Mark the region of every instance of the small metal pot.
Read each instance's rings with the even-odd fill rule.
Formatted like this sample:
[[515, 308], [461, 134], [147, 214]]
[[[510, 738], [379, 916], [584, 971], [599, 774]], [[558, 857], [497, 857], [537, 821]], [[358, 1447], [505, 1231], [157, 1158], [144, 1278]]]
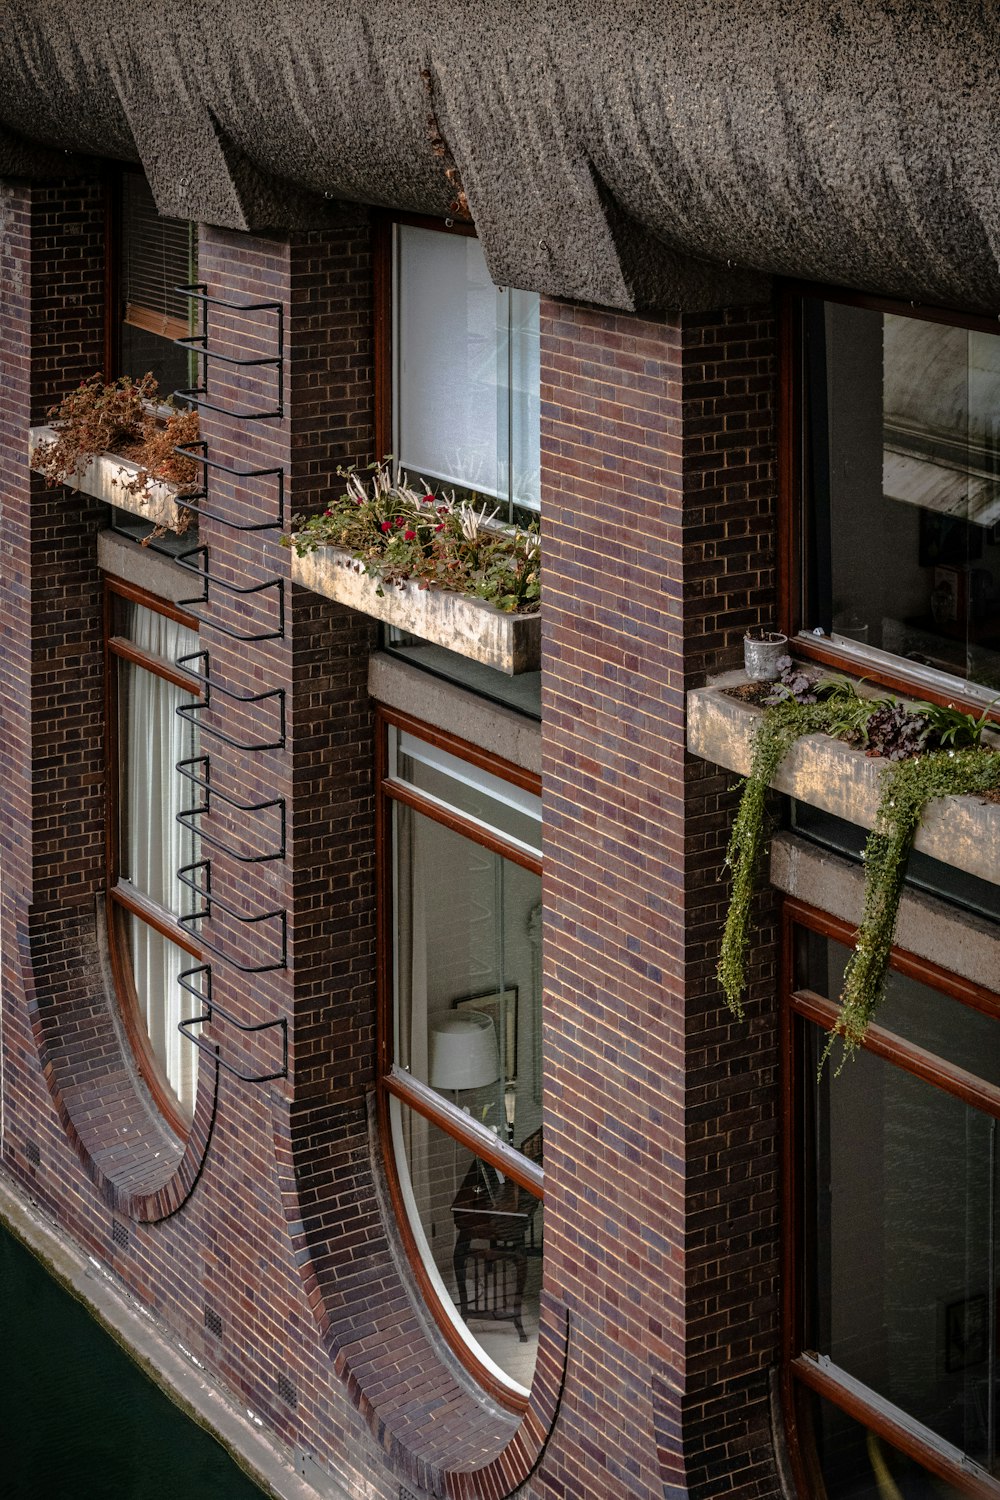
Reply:
[[752, 681], [775, 681], [780, 675], [779, 660], [788, 654], [788, 637], [780, 632], [767, 632], [760, 638], [744, 637], [745, 674]]

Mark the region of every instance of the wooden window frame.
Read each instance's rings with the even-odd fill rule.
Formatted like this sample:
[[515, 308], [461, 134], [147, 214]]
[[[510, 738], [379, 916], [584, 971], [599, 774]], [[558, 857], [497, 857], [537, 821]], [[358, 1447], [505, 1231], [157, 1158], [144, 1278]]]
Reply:
[[541, 876], [542, 860], [486, 830], [467, 817], [444, 808], [411, 787], [388, 776], [388, 743], [391, 730], [400, 729], [493, 775], [540, 796], [541, 778], [453, 735], [399, 711], [380, 706], [376, 709], [375, 822], [377, 899], [376, 908], [377, 954], [377, 1112], [389, 1195], [394, 1215], [419, 1291], [453, 1353], [484, 1390], [510, 1411], [523, 1412], [529, 1400], [501, 1381], [476, 1357], [434, 1288], [413, 1232], [396, 1163], [390, 1114], [391, 1099], [410, 1108], [539, 1200], [544, 1200], [542, 1168], [394, 1063], [393, 895], [394, 853], [392, 838], [392, 802], [401, 803], [483, 847]]
[[[807, 1242], [810, 1232], [800, 1124], [804, 1117], [804, 1082], [798, 1043], [798, 1024], [802, 1019], [831, 1031], [842, 1007], [835, 1001], [796, 986], [796, 930], [806, 930], [852, 948], [857, 928], [795, 898], [785, 897], [781, 909], [781, 1060], [783, 1269], [782, 1284], [782, 1386], [788, 1448], [795, 1481], [804, 1500], [824, 1494], [817, 1458], [809, 1438], [810, 1420], [802, 1398], [811, 1393], [821, 1397], [963, 1493], [984, 1500], [1000, 1500], [1000, 1480], [985, 1476], [981, 1468], [956, 1461], [954, 1447], [910, 1419], [900, 1420], [902, 1410], [872, 1392], [860, 1395], [857, 1382], [805, 1349], [805, 1280], [814, 1248]], [[1000, 1089], [876, 1024], [870, 1027], [862, 1048], [982, 1112], [1000, 1119]], [[905, 950], [893, 948], [892, 968], [962, 1004], [1000, 1020], [1000, 996]]]
[[110, 961], [124, 1029], [139, 1073], [167, 1125], [178, 1138], [186, 1141], [192, 1122], [183, 1114], [155, 1053], [141, 1013], [125, 930], [125, 914], [143, 922], [200, 963], [202, 951], [173, 915], [121, 877], [121, 770], [119, 662], [135, 664], [199, 697], [198, 684], [114, 632], [118, 601], [138, 604], [196, 631], [199, 622], [174, 605], [136, 586], [105, 576], [103, 605], [104, 677], [106, 818], [105, 823], [106, 914]]
[[[797, 657], [857, 677], [863, 669], [864, 680], [895, 693], [980, 714], [986, 706], [982, 693], [968, 690], [976, 686], [954, 677], [952, 687], [907, 671], [905, 658], [898, 658], [898, 667], [874, 654], [862, 660], [860, 650], [845, 651], [831, 641], [802, 634], [804, 595], [802, 552], [807, 499], [804, 469], [803, 423], [805, 404], [802, 327], [802, 305], [807, 298], [1000, 335], [998, 321], [976, 313], [878, 297], [833, 286], [787, 281], [780, 286], [778, 297], [779, 335], [777, 563], [778, 583], [778, 628], [788, 636], [790, 651]], [[1000, 723], [1000, 709], [991, 705], [988, 718]]]

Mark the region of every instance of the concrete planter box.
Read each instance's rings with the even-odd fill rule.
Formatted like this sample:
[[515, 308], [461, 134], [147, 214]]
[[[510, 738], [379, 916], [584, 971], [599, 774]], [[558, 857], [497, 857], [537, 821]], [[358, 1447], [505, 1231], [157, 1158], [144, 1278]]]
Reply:
[[[821, 734], [800, 738], [785, 759], [772, 785], [779, 791], [850, 822], [872, 828], [878, 804], [880, 774], [888, 763]], [[972, 797], [937, 799], [928, 806], [915, 839], [915, 848], [929, 856], [991, 882], [1000, 884], [1000, 805]], [[687, 742], [690, 753], [745, 776], [750, 771], [750, 738], [763, 710], [725, 695], [724, 686], [745, 682], [743, 673], [732, 673], [714, 685], [690, 692], [687, 709]]]
[[[177, 499], [178, 487], [164, 481], [148, 481], [142, 494], [131, 494], [123, 486], [139, 472], [140, 466], [125, 458], [107, 453], [96, 456], [67, 483], [68, 487], [102, 500], [113, 506], [130, 512], [150, 522], [176, 531], [184, 504]], [[29, 430], [29, 455], [33, 456], [35, 448], [39, 443], [53, 440], [58, 435], [52, 426], [36, 426]]]
[[503, 612], [486, 603], [452, 592], [419, 587], [417, 583], [386, 585], [380, 598], [379, 581], [360, 571], [349, 554], [338, 549], [323, 547], [300, 557], [292, 552], [291, 578], [302, 586], [416, 636], [512, 676], [540, 668], [541, 613], [517, 615]]

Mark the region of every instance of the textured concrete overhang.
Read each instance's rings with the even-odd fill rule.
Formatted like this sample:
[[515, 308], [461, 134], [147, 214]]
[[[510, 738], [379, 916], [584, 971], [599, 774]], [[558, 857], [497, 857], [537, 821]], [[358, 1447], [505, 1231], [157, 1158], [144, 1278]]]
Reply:
[[1000, 7], [964, 0], [513, 0], [86, 0], [6, 0], [0, 44], [0, 174], [50, 173], [61, 151], [143, 163], [162, 212], [253, 230], [317, 226], [372, 203], [444, 216], [463, 189], [496, 281], [615, 307], [704, 307], [761, 296], [774, 273], [827, 281], [928, 302], [1000, 311], [998, 138]]

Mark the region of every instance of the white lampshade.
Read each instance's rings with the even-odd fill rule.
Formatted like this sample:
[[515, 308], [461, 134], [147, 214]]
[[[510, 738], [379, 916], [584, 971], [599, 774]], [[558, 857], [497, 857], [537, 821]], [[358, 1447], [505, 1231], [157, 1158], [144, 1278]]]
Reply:
[[430, 1085], [435, 1088], [455, 1091], [480, 1087], [496, 1082], [500, 1075], [500, 1060], [494, 1024], [489, 1016], [481, 1012], [467, 1011], [459, 1016], [450, 1017], [437, 1023], [431, 1031], [430, 1044]]

